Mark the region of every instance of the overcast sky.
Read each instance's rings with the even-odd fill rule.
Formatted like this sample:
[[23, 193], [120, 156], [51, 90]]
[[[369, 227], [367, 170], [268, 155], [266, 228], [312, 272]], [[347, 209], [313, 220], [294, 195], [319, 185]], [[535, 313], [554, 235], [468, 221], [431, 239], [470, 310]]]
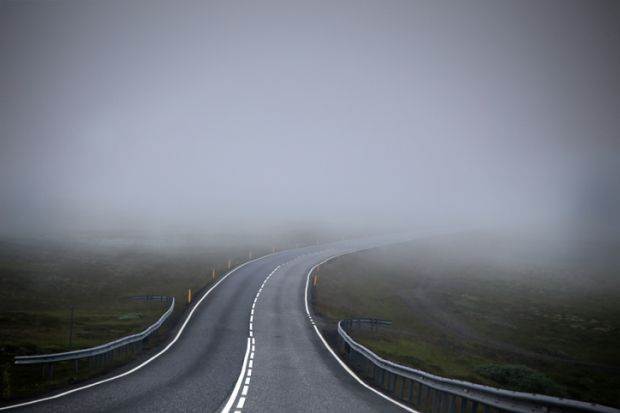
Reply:
[[327, 225], [407, 225], [429, 222], [537, 222], [572, 216], [591, 180], [617, 182], [620, 130], [620, 1], [306, 1], [0, 1], [0, 234], [115, 228], [178, 228], [197, 231], [271, 224], [320, 223]]

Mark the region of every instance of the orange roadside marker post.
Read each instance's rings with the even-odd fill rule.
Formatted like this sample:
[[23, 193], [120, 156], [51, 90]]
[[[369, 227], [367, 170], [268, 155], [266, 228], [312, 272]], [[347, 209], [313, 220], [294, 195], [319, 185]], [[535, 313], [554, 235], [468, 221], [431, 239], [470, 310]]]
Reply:
[[187, 298], [187, 302], [188, 304], [191, 303], [192, 295], [191, 289], [188, 289]]

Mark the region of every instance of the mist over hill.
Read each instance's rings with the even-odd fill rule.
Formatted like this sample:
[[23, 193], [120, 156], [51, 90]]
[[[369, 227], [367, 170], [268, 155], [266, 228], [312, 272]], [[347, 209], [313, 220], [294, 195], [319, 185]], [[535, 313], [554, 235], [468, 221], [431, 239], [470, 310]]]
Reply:
[[619, 6], [617, 2], [445, 2], [427, 1], [363, 2], [169, 2], [124, 1], [0, 2], [0, 234], [5, 236], [68, 237], [78, 234], [129, 234], [136, 237], [203, 236], [226, 233], [257, 233], [307, 229], [348, 234], [411, 229], [422, 225], [531, 228], [565, 237], [618, 234], [620, 115], [620, 48]]

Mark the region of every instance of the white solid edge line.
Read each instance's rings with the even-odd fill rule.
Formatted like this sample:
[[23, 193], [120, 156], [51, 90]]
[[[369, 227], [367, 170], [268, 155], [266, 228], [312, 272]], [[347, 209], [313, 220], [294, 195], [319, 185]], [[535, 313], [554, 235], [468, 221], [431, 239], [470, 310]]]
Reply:
[[265, 255], [246, 262], [234, 268], [227, 273], [214, 285], [205, 293], [191, 310], [176, 335], [171, 342], [167, 344], [165, 348], [153, 356], [137, 366], [127, 371], [112, 377], [73, 389], [50, 396], [26, 402], [0, 407], [0, 411], [31, 405], [59, 398], [76, 392], [94, 387], [129, 375], [149, 364], [170, 349], [178, 340], [195, 311], [203, 301], [219, 284], [236, 271], [252, 263], [278, 253], [278, 252]]
[[250, 344], [250, 339], [248, 336], [246, 350], [241, 370], [232, 392], [227, 402], [222, 411], [222, 413], [228, 413], [232, 407], [233, 404], [236, 399], [237, 395], [245, 377], [245, 373], [249, 354]]
[[[349, 374], [358, 382], [367, 389], [409, 412], [414, 413], [419, 413], [418, 411], [413, 409], [390, 397], [375, 389], [366, 383], [341, 360], [326, 341], [315, 324], [312, 325], [316, 333], [326, 348], [334, 358], [343, 368]], [[336, 255], [328, 258], [311, 268], [307, 275], [304, 299], [305, 301], [305, 308], [308, 316], [311, 320], [311, 315], [309, 311], [308, 300], [308, 289], [310, 277], [315, 268], [337, 257], [351, 253], [351, 252]]]

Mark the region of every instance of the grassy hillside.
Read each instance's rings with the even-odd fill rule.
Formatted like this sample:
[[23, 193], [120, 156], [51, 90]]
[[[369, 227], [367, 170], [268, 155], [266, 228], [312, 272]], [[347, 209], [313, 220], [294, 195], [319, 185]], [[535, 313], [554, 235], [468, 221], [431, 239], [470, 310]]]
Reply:
[[[187, 306], [187, 290], [191, 289], [195, 294], [213, 282], [212, 272], [214, 267], [218, 276], [227, 270], [229, 258], [233, 267], [248, 259], [248, 251], [252, 249], [254, 257], [271, 251], [271, 247], [243, 246], [202, 247], [198, 246], [148, 247], [133, 245], [114, 246], [110, 245], [69, 244], [31, 242], [25, 243], [4, 241], [0, 243], [0, 369], [1, 397], [5, 400], [39, 393], [99, 374], [114, 366], [109, 364], [101, 368], [90, 366], [83, 362], [77, 374], [72, 363], [55, 363], [53, 378], [39, 366], [17, 366], [13, 364], [14, 356], [64, 351], [69, 350], [70, 322], [70, 308], [74, 307], [73, 349], [90, 347], [140, 331], [160, 317], [166, 308], [167, 303], [135, 301], [128, 297], [149, 294], [175, 296], [177, 303], [173, 316], [151, 344], [155, 345], [163, 339]], [[124, 354], [122, 358], [116, 357], [115, 365], [128, 361], [135, 354]]]
[[356, 333], [357, 339], [379, 353], [405, 364], [444, 376], [519, 390], [543, 393], [620, 406], [620, 262], [611, 249], [607, 250], [567, 246], [560, 248], [530, 240], [526, 242], [480, 234], [469, 234], [417, 241], [341, 257], [321, 266], [314, 296], [315, 309], [332, 329], [338, 319], [369, 317], [392, 320], [394, 325], [378, 334]]

